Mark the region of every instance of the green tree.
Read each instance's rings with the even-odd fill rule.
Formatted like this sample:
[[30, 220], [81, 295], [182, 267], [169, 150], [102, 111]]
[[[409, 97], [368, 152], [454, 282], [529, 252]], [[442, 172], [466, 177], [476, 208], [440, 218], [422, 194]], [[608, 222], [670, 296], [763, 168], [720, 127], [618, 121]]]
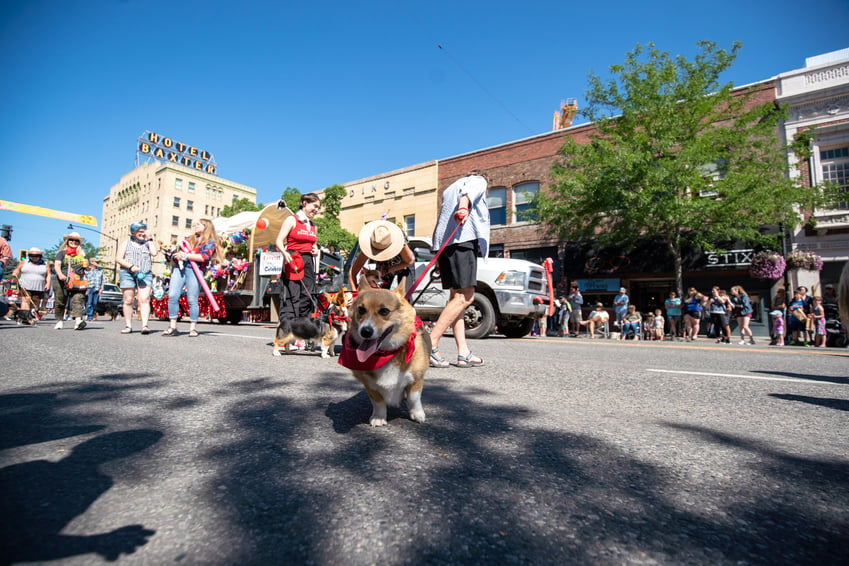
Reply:
[[281, 198], [286, 204], [290, 210], [294, 212], [298, 210], [300, 205], [301, 193], [297, 188], [288, 187], [282, 192]]
[[241, 212], [250, 211], [261, 211], [265, 206], [261, 203], [254, 204], [248, 198], [241, 198], [226, 206], [221, 211], [220, 216], [225, 217], [231, 217]]
[[751, 90], [734, 92], [732, 83], [720, 84], [719, 75], [730, 67], [742, 45], [737, 41], [729, 52], [707, 41], [698, 43], [701, 50], [692, 60], [659, 51], [651, 43], [626, 54], [625, 64], [610, 66], [611, 78], [604, 80], [590, 73], [585, 114], [598, 128], [585, 145], [568, 138], [561, 151], [561, 159], [552, 169], [554, 181], [551, 191], [538, 197], [539, 217], [546, 230], [563, 238], [593, 238], [600, 244], [629, 249], [643, 237], [663, 241], [673, 261], [677, 288], [682, 293], [682, 249], [711, 249], [720, 241], [740, 241], [776, 245], [777, 234], [764, 234], [763, 226], [776, 225], [794, 226], [799, 223], [798, 209], [811, 210], [822, 201], [822, 192], [803, 189], [785, 176], [786, 157], [776, 135], [783, 111], [772, 103], [755, 105]]

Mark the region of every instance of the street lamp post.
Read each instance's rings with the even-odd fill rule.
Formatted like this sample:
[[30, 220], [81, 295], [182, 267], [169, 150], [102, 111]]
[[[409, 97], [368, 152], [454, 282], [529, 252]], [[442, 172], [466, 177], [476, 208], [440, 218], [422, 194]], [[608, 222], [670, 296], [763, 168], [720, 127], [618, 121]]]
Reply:
[[[69, 224], [67, 228], [69, 230], [73, 230], [81, 228], [87, 230], [98, 233], [102, 236], [107, 238], [113, 241], [115, 245], [115, 251], [117, 254], [118, 243], [118, 239], [111, 236], [100, 231], [96, 229], [84, 226], [80, 226], [76, 227], [72, 224]], [[113, 257], [112, 264], [113, 262], [113, 281], [116, 285], [118, 282], [118, 270]]]

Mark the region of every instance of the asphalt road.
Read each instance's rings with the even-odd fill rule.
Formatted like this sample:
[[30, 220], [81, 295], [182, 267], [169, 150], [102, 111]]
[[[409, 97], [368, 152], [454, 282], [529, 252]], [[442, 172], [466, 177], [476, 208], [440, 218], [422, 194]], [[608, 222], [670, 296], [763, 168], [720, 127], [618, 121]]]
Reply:
[[[849, 558], [849, 351], [672, 343], [626, 343], [580, 339], [488, 339], [472, 343], [486, 368], [429, 370], [423, 395], [427, 424], [411, 423], [404, 409], [391, 412], [388, 427], [369, 428], [370, 403], [358, 383], [338, 363], [304, 352], [274, 359], [270, 351], [271, 328], [202, 324], [200, 338], [120, 335], [121, 322], [93, 322], [85, 331], [54, 331], [50, 321], [31, 329], [0, 320], [3, 360], [0, 406], [0, 563], [100, 564], [114, 560], [127, 565], [374, 564], [847, 564]], [[448, 338], [440, 346], [445, 356], [455, 352]]]

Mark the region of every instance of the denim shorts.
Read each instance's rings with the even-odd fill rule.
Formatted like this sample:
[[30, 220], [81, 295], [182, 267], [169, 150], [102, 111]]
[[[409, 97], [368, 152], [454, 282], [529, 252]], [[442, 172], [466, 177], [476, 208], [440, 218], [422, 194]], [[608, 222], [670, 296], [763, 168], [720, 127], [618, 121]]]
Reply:
[[119, 286], [122, 290], [125, 289], [143, 288], [147, 287], [148, 288], [152, 287], [153, 277], [151, 272], [143, 273], [133, 273], [128, 270], [122, 268], [119, 272]]

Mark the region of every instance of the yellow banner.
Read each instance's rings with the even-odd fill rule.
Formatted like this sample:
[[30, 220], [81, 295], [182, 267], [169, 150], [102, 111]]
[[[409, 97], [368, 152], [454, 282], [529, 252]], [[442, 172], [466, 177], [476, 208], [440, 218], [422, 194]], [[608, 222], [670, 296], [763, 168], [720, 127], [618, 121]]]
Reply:
[[98, 222], [95, 217], [50, 209], [32, 205], [22, 204], [4, 200], [0, 200], [0, 210], [36, 215], [64, 220], [96, 227]]

